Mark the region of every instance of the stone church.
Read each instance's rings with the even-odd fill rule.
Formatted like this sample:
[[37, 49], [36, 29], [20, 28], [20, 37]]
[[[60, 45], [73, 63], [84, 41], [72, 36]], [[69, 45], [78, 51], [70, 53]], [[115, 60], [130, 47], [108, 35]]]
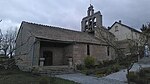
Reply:
[[92, 5], [90, 5], [87, 12], [87, 16], [82, 19], [81, 24], [81, 31], [76, 31], [58, 27], [44, 25], [33, 23], [26, 22], [24, 21], [22, 22], [17, 36], [16, 43], [16, 48], [17, 46], [16, 53], [16, 59], [20, 59], [22, 60], [17, 60], [17, 64], [19, 68], [25, 71], [27, 71], [33, 67], [43, 67], [41, 68], [48, 67], [60, 67], [65, 66], [67, 67], [72, 66], [73, 68], [78, 64], [83, 64], [84, 62], [84, 58], [87, 56], [91, 56], [95, 58], [97, 63], [104, 60], [110, 60], [115, 59], [115, 51], [108, 42], [112, 42], [115, 40], [115, 36], [111, 33], [103, 26], [102, 21], [102, 15], [100, 11], [94, 13], [94, 9]]

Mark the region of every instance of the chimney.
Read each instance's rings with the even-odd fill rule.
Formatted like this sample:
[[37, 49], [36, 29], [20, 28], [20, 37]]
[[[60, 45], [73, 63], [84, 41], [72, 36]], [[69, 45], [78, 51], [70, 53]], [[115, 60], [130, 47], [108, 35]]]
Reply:
[[121, 20], [119, 20], [119, 23], [121, 23]]

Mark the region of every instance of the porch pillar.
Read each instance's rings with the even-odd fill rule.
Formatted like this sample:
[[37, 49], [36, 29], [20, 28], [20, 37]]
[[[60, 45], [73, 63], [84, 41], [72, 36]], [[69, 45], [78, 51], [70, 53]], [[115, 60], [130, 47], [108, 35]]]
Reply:
[[68, 58], [69, 62], [69, 67], [72, 68], [73, 68], [73, 58]]

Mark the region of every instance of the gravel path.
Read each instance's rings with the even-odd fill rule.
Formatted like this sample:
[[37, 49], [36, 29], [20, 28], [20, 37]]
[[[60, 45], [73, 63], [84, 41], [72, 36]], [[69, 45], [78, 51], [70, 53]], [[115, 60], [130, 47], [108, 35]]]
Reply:
[[127, 75], [127, 69], [126, 69], [119, 71], [120, 72], [113, 73], [105, 77], [102, 78], [113, 79], [121, 81], [126, 82], [127, 82], [126, 73]]
[[[128, 84], [124, 82], [127, 82], [126, 73], [127, 75], [127, 69], [123, 69], [125, 70], [122, 70], [118, 72], [114, 73], [104, 77], [100, 78], [90, 76], [86, 76], [86, 75], [80, 73], [72, 74], [57, 75], [55, 76], [58, 77], [65, 79], [70, 80], [83, 84]], [[140, 67], [141, 68], [142, 66], [142, 68], [146, 67], [150, 67], [150, 64], [141, 64], [135, 63], [132, 67], [130, 71], [138, 71]]]
[[112, 79], [103, 78], [99, 78], [90, 76], [86, 76], [86, 75], [79, 73], [75, 73], [77, 74], [71, 74], [57, 75], [55, 76], [57, 77], [65, 79], [70, 80], [83, 84], [126, 84], [126, 83]]

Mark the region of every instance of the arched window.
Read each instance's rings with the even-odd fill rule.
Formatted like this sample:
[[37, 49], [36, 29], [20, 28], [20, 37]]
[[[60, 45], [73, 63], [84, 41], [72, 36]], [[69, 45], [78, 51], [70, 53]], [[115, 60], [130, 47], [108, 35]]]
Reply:
[[96, 22], [96, 17], [94, 17], [93, 20], [93, 22]]
[[88, 24], [89, 24], [87, 20], [85, 22], [85, 30], [88, 29]]
[[89, 22], [89, 29], [92, 30], [92, 19], [90, 17]]
[[97, 20], [95, 16], [93, 19], [93, 27], [96, 28], [97, 27], [96, 24], [96, 20]]
[[88, 25], [88, 21], [86, 19], [85, 24], [86, 25]]

